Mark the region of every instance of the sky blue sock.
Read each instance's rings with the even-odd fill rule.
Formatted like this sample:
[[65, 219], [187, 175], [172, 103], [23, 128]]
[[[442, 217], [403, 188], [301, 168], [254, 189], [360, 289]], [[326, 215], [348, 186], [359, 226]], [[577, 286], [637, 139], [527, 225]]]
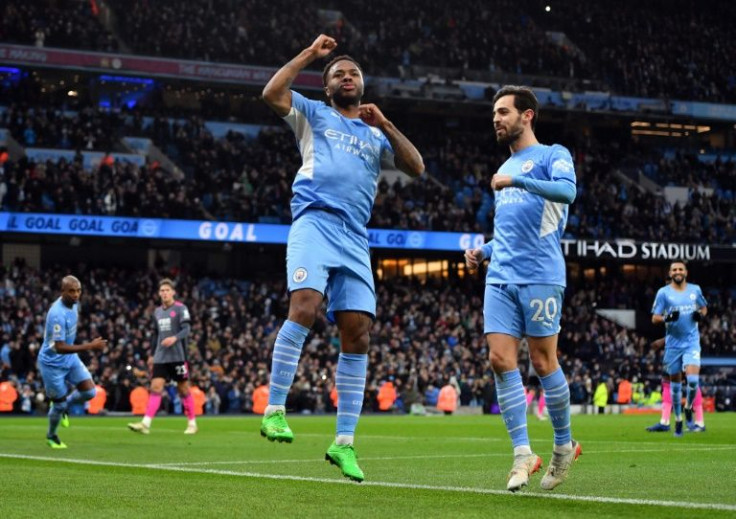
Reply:
[[367, 354], [356, 354], [340, 353], [338, 361], [336, 376], [336, 385], [338, 397], [337, 424], [337, 435], [353, 436], [361, 413], [364, 396], [368, 358]]
[[308, 333], [309, 329], [293, 321], [286, 320], [279, 331], [275, 343], [272, 356], [270, 387], [268, 405], [285, 405], [287, 397], [297, 369], [303, 345]]
[[670, 387], [671, 392], [673, 409], [675, 416], [675, 421], [681, 421], [682, 406], [681, 402], [682, 390], [682, 384], [679, 382], [671, 382]]
[[692, 409], [693, 403], [697, 393], [699, 382], [699, 374], [691, 374], [686, 376], [687, 380], [687, 384], [686, 403], [688, 409]]
[[570, 412], [570, 395], [568, 383], [561, 368], [543, 377], [540, 377], [546, 400], [546, 404], [550, 418], [554, 431], [554, 441], [555, 445], [564, 445], [571, 441]]
[[59, 402], [54, 401], [53, 405], [50, 409], [48, 414], [49, 420], [48, 437], [55, 436], [63, 413], [67, 411], [67, 404], [66, 400], [62, 400]]
[[94, 398], [97, 389], [93, 387], [92, 389], [83, 391], [75, 390], [67, 397], [66, 401], [68, 405], [83, 403]]
[[495, 374], [498, 399], [500, 410], [507, 430], [511, 438], [512, 446], [516, 447], [530, 444], [528, 436], [526, 413], [527, 407], [526, 398], [519, 369], [517, 369], [500, 374]]

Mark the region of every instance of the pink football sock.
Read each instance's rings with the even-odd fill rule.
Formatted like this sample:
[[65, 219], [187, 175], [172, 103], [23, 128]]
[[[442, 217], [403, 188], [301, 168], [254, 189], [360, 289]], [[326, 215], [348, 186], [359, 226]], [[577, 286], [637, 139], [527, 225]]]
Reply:
[[703, 423], [704, 419], [703, 403], [703, 399], [702, 394], [700, 387], [698, 387], [697, 391], [696, 396], [693, 402], [693, 407], [695, 422]]
[[667, 381], [662, 383], [662, 400], [661, 419], [661, 423], [668, 424], [670, 420], [670, 416], [672, 411], [672, 400], [670, 388], [670, 383], [671, 382]]
[[538, 416], [543, 416], [544, 412], [546, 399], [545, 398], [544, 393], [540, 392], [539, 398], [538, 401], [538, 407], [537, 412]]
[[146, 409], [145, 416], [152, 419], [155, 415], [159, 409], [162, 397], [160, 393], [151, 392], [149, 398]]
[[188, 395], [181, 397], [182, 404], [187, 417], [189, 421], [195, 420], [195, 412], [193, 398], [191, 393], [186, 394]]

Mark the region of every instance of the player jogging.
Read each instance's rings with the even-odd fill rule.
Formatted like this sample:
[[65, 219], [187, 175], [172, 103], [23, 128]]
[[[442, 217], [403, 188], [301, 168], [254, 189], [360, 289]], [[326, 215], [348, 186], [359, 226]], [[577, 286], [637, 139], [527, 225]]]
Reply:
[[698, 284], [687, 283], [687, 270], [685, 261], [672, 261], [669, 270], [670, 283], [658, 290], [652, 309], [652, 323], [656, 324], [665, 323], [665, 333], [664, 371], [669, 376], [671, 397], [675, 415], [675, 437], [683, 436], [682, 407], [681, 401], [682, 391], [682, 371], [685, 371], [687, 384], [685, 412], [688, 423], [692, 422], [692, 407], [698, 391], [700, 364], [700, 338], [698, 324], [707, 313], [707, 303]]
[[[70, 275], [63, 278], [61, 284], [61, 295], [51, 306], [46, 317], [44, 340], [38, 359], [38, 365], [43, 381], [47, 397], [51, 402], [49, 413], [49, 426], [47, 436], [47, 444], [54, 449], [64, 449], [68, 447], [60, 440], [57, 434], [58, 425], [62, 423], [65, 427], [69, 427], [68, 412], [69, 405], [85, 402], [94, 398], [96, 391], [91, 375], [78, 356], [78, 352], [85, 351], [104, 350], [108, 341], [98, 337], [89, 342], [78, 345], [73, 344], [77, 334], [78, 316], [78, 304], [82, 290], [80, 280]], [[75, 386], [75, 390], [67, 397], [68, 383]]]

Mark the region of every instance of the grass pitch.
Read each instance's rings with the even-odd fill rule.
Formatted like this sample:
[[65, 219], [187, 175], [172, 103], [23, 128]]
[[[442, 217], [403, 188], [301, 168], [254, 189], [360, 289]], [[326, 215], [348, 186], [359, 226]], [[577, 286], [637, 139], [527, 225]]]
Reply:
[[[70, 429], [60, 428], [59, 435], [70, 448], [54, 451], [45, 445], [46, 418], [0, 418], [0, 469], [5, 483], [0, 487], [0, 518], [76, 517], [164, 517], [363, 518], [528, 517], [535, 516], [595, 518], [618, 517], [731, 517], [736, 518], [736, 414], [706, 414], [707, 432], [676, 438], [670, 433], [647, 433], [644, 428], [657, 420], [655, 416], [573, 416], [574, 437], [580, 441], [584, 452], [565, 483], [550, 493], [539, 489], [540, 473], [532, 477], [530, 486], [514, 495], [505, 491], [506, 476], [512, 462], [510, 444], [499, 416], [364, 416], [360, 421], [355, 445], [367, 480], [362, 484], [349, 482], [323, 459], [334, 433], [335, 416], [306, 417], [290, 415], [289, 422], [296, 435], [294, 444], [272, 444], [259, 436], [259, 417], [201, 417], [198, 435], [184, 436], [184, 417], [157, 417], [148, 437], [127, 431], [125, 418], [73, 417]], [[551, 424], [531, 418], [529, 424], [532, 447], [547, 463], [552, 454]]]

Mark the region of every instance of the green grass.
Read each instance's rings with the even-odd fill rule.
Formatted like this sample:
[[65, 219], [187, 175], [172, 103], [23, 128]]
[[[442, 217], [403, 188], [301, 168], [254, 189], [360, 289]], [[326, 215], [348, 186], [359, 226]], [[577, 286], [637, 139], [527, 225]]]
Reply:
[[[67, 516], [75, 518], [98, 517], [251, 517], [390, 518], [528, 517], [541, 514], [552, 517], [648, 517], [736, 517], [736, 414], [707, 414], [707, 432], [676, 439], [669, 433], [646, 433], [643, 428], [656, 420], [656, 416], [574, 416], [573, 431], [583, 447], [583, 455], [571, 470], [570, 479], [552, 493], [539, 490], [540, 475], [533, 476], [530, 487], [514, 495], [505, 491], [505, 479], [511, 463], [510, 445], [499, 416], [422, 417], [398, 416], [363, 416], [359, 425], [356, 446], [366, 478], [365, 484], [350, 483], [324, 460], [324, 453], [332, 439], [335, 417], [289, 417], [296, 436], [294, 444], [273, 444], [260, 437], [258, 417], [204, 417], [199, 420], [200, 432], [195, 436], [183, 436], [184, 418], [156, 418], [150, 436], [136, 435], [125, 428], [126, 418], [72, 418], [72, 427], [58, 431], [69, 450], [49, 450], [44, 441], [46, 422], [44, 418], [0, 418], [0, 471], [4, 479], [0, 491], [0, 518]], [[529, 424], [533, 447], [547, 463], [552, 451], [551, 425], [531, 419]]]

